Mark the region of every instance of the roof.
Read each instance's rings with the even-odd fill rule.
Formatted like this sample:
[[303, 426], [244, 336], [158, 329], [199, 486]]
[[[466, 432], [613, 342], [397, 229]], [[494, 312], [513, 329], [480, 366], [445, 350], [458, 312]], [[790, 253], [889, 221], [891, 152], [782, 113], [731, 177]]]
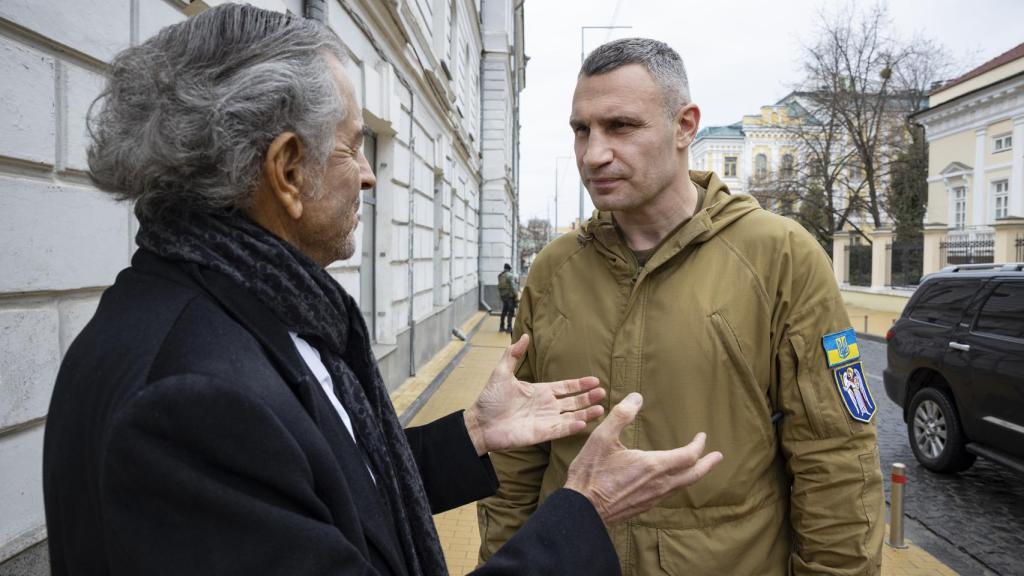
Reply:
[[934, 94], [946, 90], [1005, 64], [1024, 57], [1024, 42], [1015, 47], [973, 69], [959, 77], [944, 84], [932, 91], [930, 94]]
[[743, 139], [744, 135], [741, 123], [736, 123], [726, 126], [711, 126], [701, 129], [696, 136], [696, 141], [707, 138], [726, 139]]

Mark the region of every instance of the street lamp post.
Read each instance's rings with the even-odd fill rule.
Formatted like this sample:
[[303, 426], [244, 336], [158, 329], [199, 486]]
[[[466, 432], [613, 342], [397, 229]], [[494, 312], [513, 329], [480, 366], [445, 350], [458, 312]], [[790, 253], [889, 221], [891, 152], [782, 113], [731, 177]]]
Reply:
[[555, 168], [555, 193], [554, 197], [555, 211], [555, 217], [553, 234], [557, 236], [558, 207], [559, 185], [559, 161], [564, 160], [572, 160], [572, 156], [557, 156], [555, 159], [556, 163]]
[[[585, 33], [587, 30], [602, 29], [606, 30], [621, 29], [631, 29], [633, 26], [581, 26], [581, 47], [580, 58], [581, 68], [585, 58], [585, 47], [584, 43]], [[581, 174], [579, 186], [579, 223], [581, 227], [584, 219], [584, 187]]]

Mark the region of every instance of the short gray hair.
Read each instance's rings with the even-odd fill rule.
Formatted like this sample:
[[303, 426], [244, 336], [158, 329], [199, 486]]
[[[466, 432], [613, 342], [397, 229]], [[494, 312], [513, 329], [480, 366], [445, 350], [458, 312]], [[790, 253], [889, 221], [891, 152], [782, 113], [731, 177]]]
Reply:
[[98, 187], [120, 199], [135, 199], [137, 215], [152, 215], [171, 207], [200, 211], [247, 207], [262, 174], [261, 165], [271, 142], [283, 132], [294, 131], [302, 141], [308, 156], [304, 167], [322, 173], [334, 144], [335, 128], [346, 112], [329, 65], [329, 54], [344, 63], [346, 54], [338, 38], [320, 23], [245, 5], [223, 4], [166, 29], [141, 45], [124, 50], [113, 59], [107, 86], [90, 109], [88, 124], [92, 142], [87, 153], [92, 180]]
[[690, 103], [690, 95], [687, 76], [684, 64], [679, 54], [664, 42], [645, 38], [628, 38], [613, 41], [600, 46], [591, 52], [582, 64], [580, 76], [592, 76], [606, 73], [630, 64], [641, 64], [646, 68], [661, 89], [669, 116], [673, 117], [683, 105]]

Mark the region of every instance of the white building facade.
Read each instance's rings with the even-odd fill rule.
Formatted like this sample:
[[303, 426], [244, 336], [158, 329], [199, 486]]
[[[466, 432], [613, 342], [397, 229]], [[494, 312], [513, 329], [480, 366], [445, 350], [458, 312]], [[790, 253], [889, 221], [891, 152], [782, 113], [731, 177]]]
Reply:
[[[363, 106], [363, 120], [374, 136], [367, 138], [366, 154], [377, 175], [377, 189], [364, 192], [356, 256], [328, 267], [331, 273], [359, 303], [374, 339], [374, 348], [389, 388], [393, 389], [449, 341], [451, 330], [466, 320], [495, 288], [498, 272], [506, 261], [514, 264], [518, 163], [518, 95], [525, 82], [522, 3], [511, 0], [249, 0], [260, 7], [319, 17], [337, 33], [351, 54], [347, 67]], [[0, 234], [0, 494], [0, 572], [7, 574], [48, 574], [41, 478], [41, 450], [50, 393], [64, 352], [94, 312], [102, 292], [131, 260], [137, 226], [130, 205], [115, 203], [91, 186], [87, 174], [85, 117], [89, 105], [102, 88], [108, 62], [118, 52], [218, 2], [177, 0], [50, 0], [3, 0], [0, 4]]]

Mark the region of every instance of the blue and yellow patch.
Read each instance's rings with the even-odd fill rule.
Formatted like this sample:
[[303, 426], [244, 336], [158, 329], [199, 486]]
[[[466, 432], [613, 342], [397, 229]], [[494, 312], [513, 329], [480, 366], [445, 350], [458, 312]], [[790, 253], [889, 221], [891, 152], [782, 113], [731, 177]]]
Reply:
[[877, 409], [870, 390], [860, 362], [856, 362], [833, 370], [833, 376], [841, 398], [851, 417], [860, 422], [869, 423]]
[[839, 332], [823, 336], [822, 342], [827, 356], [828, 367], [831, 368], [846, 363], [858, 360], [860, 357], [855, 331], [851, 328]]

